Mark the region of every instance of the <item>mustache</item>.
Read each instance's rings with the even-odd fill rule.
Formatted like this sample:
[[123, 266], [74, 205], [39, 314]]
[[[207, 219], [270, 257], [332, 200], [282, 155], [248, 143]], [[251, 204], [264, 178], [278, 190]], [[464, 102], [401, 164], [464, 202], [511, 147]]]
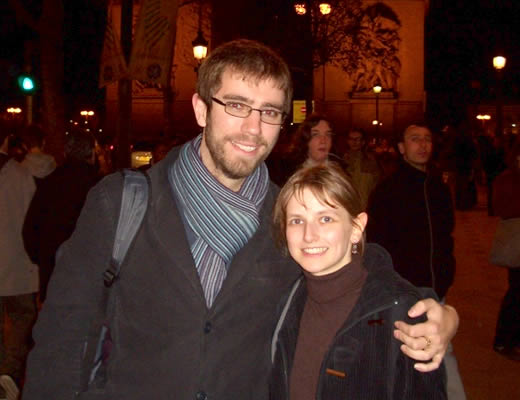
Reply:
[[238, 141], [259, 146], [264, 145], [262, 146], [267, 146], [267, 143], [263, 137], [244, 134], [237, 134], [232, 136], [230, 135], [226, 136], [226, 139], [230, 141]]

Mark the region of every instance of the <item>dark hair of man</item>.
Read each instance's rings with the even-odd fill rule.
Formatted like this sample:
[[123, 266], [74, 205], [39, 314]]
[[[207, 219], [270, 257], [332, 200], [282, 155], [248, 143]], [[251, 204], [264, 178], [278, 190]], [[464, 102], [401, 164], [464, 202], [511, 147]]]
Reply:
[[405, 130], [404, 130], [400, 132], [397, 138], [397, 143], [403, 143], [406, 135], [409, 132], [413, 129], [420, 128], [428, 130], [431, 134], [431, 131], [429, 127], [424, 123], [420, 122], [409, 125]]
[[[296, 158], [302, 162], [307, 158], [308, 152], [308, 144], [311, 138], [311, 132], [314, 127], [319, 124], [320, 121], [324, 121], [328, 123], [330, 128], [334, 133], [334, 129], [331, 122], [326, 115], [318, 113], [312, 113], [301, 123], [295, 135], [295, 139], [293, 147], [296, 155]], [[334, 146], [334, 135], [333, 137], [333, 148]]]
[[66, 159], [70, 161], [84, 162], [88, 162], [92, 159], [92, 155], [95, 147], [95, 140], [93, 136], [89, 133], [76, 130], [69, 132], [66, 136], [66, 142], [64, 147], [65, 155]]
[[272, 79], [277, 83], [277, 87], [285, 93], [284, 112], [290, 113], [293, 88], [291, 75], [287, 64], [275, 51], [257, 41], [238, 39], [221, 45], [211, 52], [199, 69], [196, 91], [210, 109], [212, 104], [211, 99], [220, 88], [222, 83], [222, 75], [226, 70], [243, 75], [245, 79], [251, 78], [258, 82], [268, 79]]
[[30, 125], [22, 129], [20, 136], [23, 141], [29, 150], [30, 149], [35, 147], [42, 148], [44, 141], [46, 135], [44, 131], [40, 126], [36, 125]]
[[363, 129], [359, 128], [351, 128], [347, 133], [347, 138], [349, 138], [350, 134], [353, 133], [359, 133], [361, 136], [362, 140], [365, 140], [366, 138], [366, 133]]
[[[287, 254], [286, 230], [287, 224], [287, 206], [290, 200], [294, 195], [299, 202], [303, 197], [303, 191], [309, 188], [316, 198], [322, 203], [335, 208], [342, 207], [348, 212], [351, 218], [351, 222], [355, 225], [355, 219], [363, 210], [361, 199], [358, 192], [340, 166], [335, 162], [330, 162], [325, 165], [321, 165], [309, 167], [303, 167], [297, 170], [288, 180], [281, 190], [274, 207], [273, 214], [273, 235], [277, 243], [283, 251]], [[359, 244], [361, 252], [363, 249], [364, 239], [362, 239]]]

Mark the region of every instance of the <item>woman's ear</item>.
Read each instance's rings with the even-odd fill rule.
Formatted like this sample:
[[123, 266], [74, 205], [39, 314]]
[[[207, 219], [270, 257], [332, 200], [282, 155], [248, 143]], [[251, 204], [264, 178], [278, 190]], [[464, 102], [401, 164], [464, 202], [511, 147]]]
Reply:
[[367, 213], [363, 212], [359, 214], [358, 215], [354, 220], [352, 235], [351, 239], [352, 243], [356, 243], [360, 241], [363, 236], [363, 233], [365, 229], [368, 220], [368, 216]]
[[200, 96], [196, 93], [192, 96], [192, 105], [193, 107], [196, 120], [199, 126], [203, 128], [206, 126], [207, 110], [207, 106], [206, 104]]

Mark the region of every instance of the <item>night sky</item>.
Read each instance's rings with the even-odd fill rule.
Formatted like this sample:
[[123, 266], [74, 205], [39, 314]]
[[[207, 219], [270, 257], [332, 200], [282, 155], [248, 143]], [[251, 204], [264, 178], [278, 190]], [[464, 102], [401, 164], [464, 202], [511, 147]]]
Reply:
[[[465, 104], [469, 102], [492, 102], [495, 96], [496, 76], [492, 66], [492, 57], [500, 51], [508, 59], [504, 74], [505, 97], [519, 101], [520, 70], [518, 66], [520, 58], [520, 29], [515, 29], [520, 19], [520, 0], [430, 0], [430, 8], [426, 23], [426, 67], [425, 86], [428, 93], [428, 112], [431, 118], [459, 120], [464, 113]], [[65, 2], [67, 15], [64, 27], [65, 67], [65, 92], [70, 110], [102, 101], [103, 92], [97, 89], [98, 59], [101, 50], [105, 12], [99, 5], [103, 1], [75, 0]], [[14, 14], [3, 0], [0, 4], [0, 59], [0, 71], [2, 75], [0, 101], [3, 107], [12, 97], [12, 83], [23, 62], [23, 40], [33, 34], [15, 21]], [[37, 10], [38, 0], [26, 0], [35, 5], [32, 9]]]
[[506, 101], [520, 101], [519, 89], [520, 83], [520, 30], [517, 25], [520, 18], [520, 0], [431, 0], [426, 29], [426, 68], [425, 85], [429, 95], [429, 110], [434, 117], [451, 118], [456, 122], [462, 115], [461, 110], [466, 103], [492, 102], [496, 95], [497, 74], [492, 65], [492, 58], [500, 53], [507, 58], [506, 67], [503, 71], [503, 84]]

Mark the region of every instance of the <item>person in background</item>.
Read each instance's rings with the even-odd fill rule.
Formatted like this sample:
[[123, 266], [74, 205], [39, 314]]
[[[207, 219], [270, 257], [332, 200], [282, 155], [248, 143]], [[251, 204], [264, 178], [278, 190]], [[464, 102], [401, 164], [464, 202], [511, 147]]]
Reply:
[[[418, 290], [394, 271], [390, 255], [376, 244], [364, 245], [363, 233], [367, 220], [361, 199], [353, 184], [336, 163], [331, 162], [326, 165], [303, 167], [292, 176], [281, 190], [274, 208], [274, 226], [281, 245], [302, 268], [304, 276], [296, 283], [286, 304], [273, 339], [273, 346], [276, 350], [271, 378], [271, 400], [356, 399], [446, 399], [444, 366], [428, 374], [422, 374], [413, 367], [414, 362], [399, 350], [400, 342], [392, 337], [395, 321], [402, 320], [413, 322], [407, 315], [408, 308], [423, 297]], [[431, 339], [425, 337], [426, 344]]]
[[345, 166], [340, 157], [331, 152], [335, 145], [335, 133], [331, 122], [326, 115], [318, 113], [312, 113], [301, 123], [294, 135], [289, 151], [288, 157], [276, 165], [277, 170], [273, 171], [270, 165], [270, 174], [276, 176], [275, 182], [281, 186], [283, 185], [296, 169], [303, 165], [312, 165], [326, 163], [330, 160], [336, 161]]
[[[27, 210], [36, 188], [35, 180], [27, 168], [23, 167], [16, 159], [9, 156], [9, 136], [7, 131], [0, 129], [0, 159], [2, 164], [0, 170], [0, 352], [0, 396], [7, 396], [7, 400], [14, 400], [18, 398], [20, 386], [24, 377], [25, 361], [28, 353], [31, 340], [31, 331], [36, 315], [36, 294], [38, 290], [38, 267], [32, 263], [24, 249], [21, 231]], [[10, 322], [8, 329], [6, 322], [7, 318]]]
[[[396, 171], [378, 185], [371, 195], [367, 212], [370, 217], [367, 226], [367, 240], [382, 245], [391, 255], [396, 271], [415, 286], [432, 288], [443, 303], [447, 292], [453, 282], [455, 274], [455, 258], [453, 252], [454, 213], [449, 189], [438, 172], [429, 168], [433, 147], [432, 132], [425, 125], [410, 125], [401, 135], [398, 142], [398, 147], [403, 159]], [[446, 360], [448, 379], [448, 398], [453, 399], [466, 399], [455, 357], [450, 353]]]
[[[512, 360], [520, 361], [520, 265], [515, 268], [508, 268], [508, 278], [509, 286], [501, 305], [496, 327], [496, 332], [494, 340], [494, 350], [500, 354]], [[496, 215], [503, 219], [520, 218], [520, 138], [517, 138], [507, 158], [509, 167], [497, 177], [494, 181], [493, 199], [494, 211]], [[520, 242], [515, 245], [520, 248]]]
[[22, 130], [20, 137], [27, 150], [25, 157], [21, 163], [33, 176], [37, 184], [39, 179], [43, 179], [56, 169], [56, 162], [52, 156], [44, 152], [45, 136], [43, 129], [36, 125], [30, 125]]
[[360, 129], [353, 129], [347, 133], [347, 150], [343, 157], [346, 164], [346, 171], [350, 177], [355, 187], [361, 196], [362, 206], [365, 210], [368, 203], [368, 199], [372, 191], [376, 186], [379, 180], [381, 173], [378, 163], [374, 155], [366, 151], [365, 146], [365, 133]]
[[33, 263], [39, 266], [40, 287], [39, 296], [39, 302], [45, 301], [48, 283], [54, 268], [56, 252], [61, 244], [70, 237], [74, 229], [88, 192], [99, 179], [98, 171], [95, 167], [95, 139], [90, 133], [77, 130], [70, 132], [66, 137], [64, 152], [66, 161], [45, 178], [40, 181], [27, 213], [23, 229], [23, 235], [25, 248]]

